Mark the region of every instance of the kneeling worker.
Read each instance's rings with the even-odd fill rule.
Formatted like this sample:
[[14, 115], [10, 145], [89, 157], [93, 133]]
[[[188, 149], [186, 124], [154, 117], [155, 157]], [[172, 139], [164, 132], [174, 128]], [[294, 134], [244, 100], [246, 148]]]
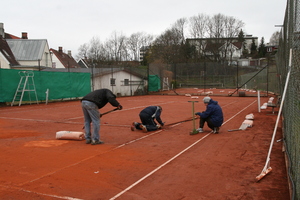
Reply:
[[[162, 111], [162, 107], [160, 106], [151, 106], [147, 107], [140, 112], [139, 116], [141, 120], [141, 123], [135, 122], [132, 123], [131, 130], [133, 131], [136, 129], [143, 130], [143, 132], [152, 131], [159, 129], [164, 125], [160, 117]], [[155, 119], [158, 123], [158, 124], [153, 120]]]
[[203, 128], [206, 121], [208, 126], [208, 127], [213, 130], [213, 133], [219, 133], [219, 129], [221, 126], [223, 122], [223, 114], [222, 109], [218, 103], [219, 102], [215, 101], [209, 97], [207, 96], [208, 97], [204, 97], [203, 101], [206, 107], [206, 110], [203, 112], [198, 112], [194, 114], [200, 116], [199, 128], [197, 130], [199, 133], [203, 132]]

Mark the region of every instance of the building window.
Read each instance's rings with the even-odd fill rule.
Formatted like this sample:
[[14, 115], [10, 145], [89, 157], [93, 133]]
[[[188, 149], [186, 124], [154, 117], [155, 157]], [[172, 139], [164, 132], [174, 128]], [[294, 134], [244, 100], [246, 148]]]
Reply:
[[115, 86], [115, 83], [116, 79], [115, 78], [111, 78], [110, 80], [110, 84], [111, 86]]
[[129, 84], [129, 79], [124, 79], [124, 85], [128, 86]]

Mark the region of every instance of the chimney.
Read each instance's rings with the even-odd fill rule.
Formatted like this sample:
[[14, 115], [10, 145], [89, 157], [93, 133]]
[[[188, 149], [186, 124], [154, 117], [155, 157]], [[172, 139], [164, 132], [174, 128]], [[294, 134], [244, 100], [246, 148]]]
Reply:
[[71, 58], [72, 56], [71, 50], [68, 50], [68, 54]]
[[2, 38], [5, 38], [4, 25], [3, 23], [0, 23], [0, 36], [2, 36]]
[[27, 32], [22, 32], [22, 39], [28, 39]]
[[63, 53], [63, 48], [61, 47], [59, 47], [59, 53]]

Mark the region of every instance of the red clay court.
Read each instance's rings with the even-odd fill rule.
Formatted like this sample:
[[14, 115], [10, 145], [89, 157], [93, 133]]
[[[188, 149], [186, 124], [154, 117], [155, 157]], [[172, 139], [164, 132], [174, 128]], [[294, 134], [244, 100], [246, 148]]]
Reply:
[[[258, 112], [258, 98], [250, 95], [245, 97], [222, 95], [217, 95], [215, 91], [210, 97], [219, 102], [223, 110], [225, 120], [219, 134], [212, 134], [208, 128], [204, 127], [205, 132], [194, 135], [189, 134], [193, 130], [192, 111], [192, 101], [200, 101], [194, 103], [196, 112], [206, 110], [202, 101], [203, 96], [167, 95], [154, 95], [127, 97], [121, 97], [117, 100], [122, 104], [123, 110], [112, 112], [102, 117], [100, 136], [105, 143], [101, 145], [86, 145], [85, 141], [65, 140], [57, 140], [55, 136], [57, 131], [83, 131], [83, 116], [80, 101], [58, 102], [46, 104], [35, 104], [0, 108], [0, 158], [1, 162], [0, 191], [0, 199], [40, 199], [44, 200], [65, 199], [106, 200], [110, 199], [135, 200], [190, 200], [201, 199], [206, 200], [216, 199], [221, 200], [238, 199], [249, 200], [290, 199], [289, 190], [283, 150], [281, 125], [279, 125], [271, 156], [271, 166], [274, 170], [257, 183], [255, 179], [261, 172], [265, 164], [277, 116], [272, 114], [271, 108]], [[163, 106], [162, 120], [166, 122], [164, 129], [152, 132], [131, 131], [130, 126], [133, 121], [139, 121], [139, 111], [150, 105], [159, 105]], [[251, 113], [255, 116], [253, 126], [243, 131], [228, 132], [229, 129], [238, 129], [247, 115]], [[113, 109], [109, 104], [100, 111], [103, 112]], [[269, 97], [261, 97], [261, 103], [266, 102]], [[182, 91], [176, 91], [183, 94], [192, 91]], [[197, 128], [199, 122], [198, 118], [195, 122]]]

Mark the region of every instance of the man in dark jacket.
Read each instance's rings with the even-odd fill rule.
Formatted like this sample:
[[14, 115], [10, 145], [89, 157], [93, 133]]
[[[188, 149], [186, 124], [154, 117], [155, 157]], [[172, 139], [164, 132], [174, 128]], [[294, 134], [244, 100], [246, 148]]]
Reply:
[[[103, 107], [109, 102], [112, 106], [117, 107], [121, 111], [122, 107], [118, 101], [116, 100], [116, 96], [108, 89], [100, 89], [92, 92], [88, 94], [82, 98], [81, 103], [85, 121], [84, 123], [86, 144], [90, 144], [94, 145], [99, 144], [105, 143], [104, 142], [100, 140], [100, 114], [99, 110]], [[91, 122], [93, 125], [93, 130], [91, 135], [91, 133]]]
[[[162, 111], [162, 107], [160, 106], [151, 106], [147, 107], [140, 112], [139, 116], [141, 120], [141, 123], [135, 122], [132, 123], [131, 130], [133, 131], [136, 129], [143, 130], [143, 132], [152, 131], [159, 129], [164, 125], [160, 117]], [[158, 123], [158, 124], [153, 120], [155, 119]]]
[[203, 128], [206, 121], [208, 126], [208, 127], [213, 130], [213, 133], [219, 133], [219, 127], [222, 125], [223, 121], [223, 114], [222, 109], [218, 103], [219, 102], [212, 100], [210, 97], [206, 96], [208, 97], [204, 97], [203, 101], [206, 106], [206, 110], [203, 112], [198, 112], [194, 114], [200, 116], [199, 128], [196, 130], [199, 132], [203, 132]]

